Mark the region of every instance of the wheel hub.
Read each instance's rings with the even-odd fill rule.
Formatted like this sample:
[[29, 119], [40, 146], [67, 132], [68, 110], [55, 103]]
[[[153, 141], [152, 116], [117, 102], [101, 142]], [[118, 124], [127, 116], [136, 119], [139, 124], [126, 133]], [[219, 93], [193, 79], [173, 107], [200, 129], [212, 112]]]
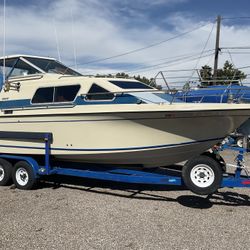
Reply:
[[29, 176], [26, 169], [22, 168], [18, 168], [20, 169], [17, 169], [16, 174], [16, 179], [17, 183], [21, 186], [25, 186], [28, 182], [29, 180]]
[[4, 170], [1, 166], [0, 168], [0, 180], [1, 182], [4, 178]]
[[24, 180], [28, 177], [27, 176], [24, 172], [24, 174], [20, 174], [20, 177], [22, 181], [26, 181]]
[[214, 170], [213, 172], [212, 168], [205, 164], [199, 164], [195, 166], [194, 166], [190, 174], [190, 177], [193, 183], [197, 186], [203, 188], [210, 186], [214, 181], [215, 179]]
[[199, 173], [199, 175], [200, 178], [205, 178], [206, 176], [207, 175], [203, 172]]

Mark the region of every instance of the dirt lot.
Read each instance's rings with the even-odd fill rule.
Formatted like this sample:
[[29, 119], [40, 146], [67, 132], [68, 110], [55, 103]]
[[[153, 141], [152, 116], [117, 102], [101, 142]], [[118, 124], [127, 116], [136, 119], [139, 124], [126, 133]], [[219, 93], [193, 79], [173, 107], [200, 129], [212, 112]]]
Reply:
[[[40, 184], [38, 190], [28, 191], [21, 191], [11, 187], [0, 187], [0, 249], [131, 249], [249, 249], [250, 243], [249, 213], [250, 199], [250, 189], [221, 189], [218, 193], [208, 197], [199, 197], [186, 190], [178, 188], [140, 185], [131, 185], [92, 181], [75, 178], [56, 179], [60, 184], [51, 181]], [[228, 151], [225, 155], [226, 160], [232, 160], [233, 154]], [[250, 163], [249, 157], [246, 161]]]

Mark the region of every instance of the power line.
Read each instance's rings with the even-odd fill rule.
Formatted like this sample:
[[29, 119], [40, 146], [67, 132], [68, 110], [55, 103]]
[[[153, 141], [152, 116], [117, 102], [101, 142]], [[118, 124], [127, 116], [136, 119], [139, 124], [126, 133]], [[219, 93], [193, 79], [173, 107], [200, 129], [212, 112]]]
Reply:
[[232, 65], [233, 63], [234, 68], [236, 68], [236, 67], [231, 54], [229, 50], [227, 51], [230, 58]]
[[[175, 62], [186, 59], [191, 58], [200, 54], [201, 53], [197, 53], [191, 52], [193, 53], [188, 53], [176, 56], [169, 57], [165, 58], [163, 58], [156, 60], [144, 62], [144, 64], [149, 64], [153, 62], [157, 62], [169, 59], [173, 59], [161, 63], [155, 64], [148, 66], [138, 66], [133, 70], [125, 70], [127, 71], [121, 70], [125, 73], [135, 71], [142, 69], [151, 68], [149, 67], [154, 67]], [[214, 49], [210, 49], [205, 51], [204, 52], [204, 53], [208, 53], [209, 52], [214, 51]], [[83, 71], [85, 72], [81, 72], [84, 74], [94, 72], [92, 71]]]
[[250, 65], [246, 66], [243, 66], [237, 68], [240, 69], [250, 68]]
[[[250, 52], [236, 52], [232, 51], [234, 52], [230, 52], [230, 54], [235, 54], [238, 55], [236, 54], [243, 55], [249, 55], [250, 53]], [[222, 52], [225, 53], [227, 52]]]
[[[195, 66], [194, 69], [196, 69], [199, 63], [203, 53], [204, 53], [205, 50], [212, 34], [213, 30], [214, 30], [215, 22], [214, 22], [210, 32], [207, 39], [201, 52], [200, 56], [197, 61]], [[195, 70], [194, 70], [191, 75], [190, 78], [192, 78], [195, 72]]]
[[214, 56], [214, 54], [211, 54], [211, 55], [208, 59], [205, 65], [209, 65]]
[[[192, 56], [197, 55], [200, 53], [191, 52], [193, 53], [189, 52], [191, 53], [187, 53], [175, 56], [167, 57], [155, 60], [141, 62], [141, 64], [148, 64], [153, 62], [157, 62], [170, 59], [181, 58], [188, 56]], [[214, 51], [214, 49], [210, 49], [203, 52]]]
[[[180, 61], [191, 58], [200, 54], [201, 53], [193, 53], [193, 54], [185, 56], [179, 57], [173, 60], [165, 61], [165, 62], [152, 65], [148, 66], [144, 66], [138, 67], [134, 70], [130, 71], [131, 70], [125, 71], [125, 73], [127, 72], [131, 72], [136, 71], [141, 69], [145, 69], [153, 67], [156, 67], [162, 65], [171, 63]], [[212, 49], [204, 51], [206, 53], [213, 51], [215, 49]]]
[[188, 34], [206, 26], [211, 23], [206, 23], [208, 24], [204, 24], [192, 29], [185, 32], [179, 34], [170, 38], [154, 43], [134, 50], [128, 51], [123, 53], [108, 57], [95, 60], [80, 64], [77, 65], [84, 65], [88, 64], [95, 63], [108, 60], [115, 58], [121, 57], [127, 55], [139, 52], [143, 50], [145, 50], [153, 47], [158, 46], [169, 41], [176, 39], [180, 37]]
[[240, 19], [250, 19], [250, 16], [240, 16], [238, 17], [222, 17], [222, 20], [227, 20]]
[[221, 51], [223, 49], [229, 50], [227, 49], [233, 49], [231, 50], [238, 49], [250, 49], [250, 46], [240, 46], [238, 47], [220, 47]]
[[[200, 57], [195, 57], [195, 58], [187, 60], [186, 59], [182, 60], [184, 59], [178, 60], [180, 59], [173, 61], [175, 62], [171, 61], [170, 63], [164, 63], [167, 64], [167, 67], [171, 66], [175, 66], [175, 65], [192, 61], [196, 60]], [[147, 68], [150, 69], [150, 71], [156, 69], [165, 68], [166, 66], [166, 65], [159, 67], [155, 67], [160, 65], [155, 65], [153, 66], [149, 66], [146, 68], [142, 68], [144, 69], [142, 70], [136, 70], [130, 71], [126, 71], [126, 73], [130, 73], [134, 72], [132, 73], [144, 72]], [[204, 55], [200, 58], [203, 58], [213, 55], [213, 53], [208, 54]], [[179, 62], [180, 61], [182, 62]]]
[[189, 72], [194, 70], [192, 69], [169, 69], [171, 70], [166, 70], [160, 72]]

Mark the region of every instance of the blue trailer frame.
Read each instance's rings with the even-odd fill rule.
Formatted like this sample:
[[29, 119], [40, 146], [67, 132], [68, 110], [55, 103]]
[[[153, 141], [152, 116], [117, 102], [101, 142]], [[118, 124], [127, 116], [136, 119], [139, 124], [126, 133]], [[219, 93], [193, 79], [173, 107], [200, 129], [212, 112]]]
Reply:
[[[248, 147], [245, 148], [243, 147], [236, 146], [237, 144], [234, 138], [233, 138], [229, 136], [226, 143], [222, 144], [219, 149], [219, 151], [228, 150], [232, 150], [237, 152], [238, 153], [235, 160], [236, 162], [236, 168], [234, 174], [223, 179], [222, 183], [222, 187], [250, 187], [250, 176], [243, 177], [241, 176], [242, 172], [244, 169], [244, 154], [250, 152]], [[246, 174], [248, 175], [247, 171]], [[233, 186], [230, 185], [235, 185]]]
[[[33, 170], [35, 178], [39, 178], [48, 175], [62, 175], [87, 178], [120, 182], [144, 184], [170, 185], [183, 186], [185, 185], [181, 176], [171, 175], [166, 171], [157, 172], [156, 170], [135, 170], [111, 166], [102, 166], [90, 167], [86, 165], [81, 165], [81, 169], [71, 168], [59, 165], [51, 166], [50, 153], [50, 146], [53, 140], [53, 136], [52, 133], [42, 133], [20, 132], [0, 132], [0, 138], [28, 140], [39, 140], [44, 142], [44, 165], [39, 165], [37, 160], [34, 157], [8, 154], [0, 154], [0, 158], [27, 162]], [[241, 148], [232, 148], [239, 152], [237, 159], [237, 166], [234, 174], [224, 174], [221, 184], [221, 187], [250, 187], [250, 176], [241, 176], [242, 170], [242, 163], [244, 158], [244, 154], [248, 150]], [[230, 147], [230, 144], [225, 145], [220, 148], [221, 151]]]

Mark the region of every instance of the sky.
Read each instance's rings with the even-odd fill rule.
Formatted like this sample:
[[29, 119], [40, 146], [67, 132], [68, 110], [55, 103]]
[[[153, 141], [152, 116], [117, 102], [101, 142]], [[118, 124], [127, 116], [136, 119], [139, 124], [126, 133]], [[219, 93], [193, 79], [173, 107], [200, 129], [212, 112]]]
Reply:
[[[59, 59], [65, 64], [71, 66], [84, 74], [103, 74], [125, 72], [131, 75], [142, 75], [148, 77], [154, 77], [160, 70], [165, 71], [169, 79], [176, 73], [168, 70], [181, 70], [198, 68], [205, 64], [213, 66], [213, 50], [215, 46], [215, 38], [216, 28], [215, 21], [218, 14], [222, 16], [220, 47], [224, 48], [219, 58], [219, 66], [221, 67], [225, 60], [229, 60], [237, 67], [250, 66], [250, 49], [228, 49], [228, 47], [235, 47], [250, 46], [250, 0], [212, 0], [208, 1], [200, 0], [94, 0], [21, 0], [6, 0], [6, 49], [5, 54], [0, 47], [1, 55], [28, 54], [53, 57]], [[0, 44], [3, 44], [3, 22], [0, 21]], [[0, 0], [0, 17], [3, 21], [3, 0]], [[192, 77], [194, 71], [187, 71], [183, 74]], [[245, 68], [245, 72], [250, 74], [250, 68]]]

